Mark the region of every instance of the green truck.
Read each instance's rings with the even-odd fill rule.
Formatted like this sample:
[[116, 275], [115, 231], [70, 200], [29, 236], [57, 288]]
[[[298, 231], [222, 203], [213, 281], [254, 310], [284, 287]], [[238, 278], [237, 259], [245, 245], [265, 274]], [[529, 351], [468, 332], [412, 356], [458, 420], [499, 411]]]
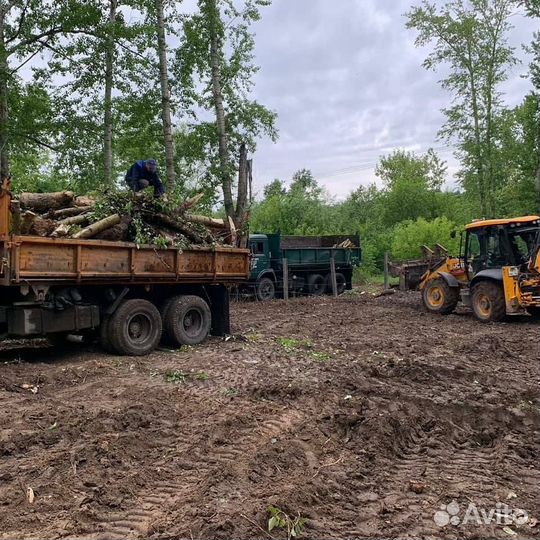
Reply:
[[290, 293], [295, 294], [321, 295], [332, 292], [331, 271], [331, 259], [334, 259], [338, 294], [352, 288], [352, 280], [353, 268], [359, 265], [361, 260], [360, 235], [342, 236], [283, 236], [279, 233], [273, 234], [250, 234], [249, 245], [252, 254], [250, 278], [245, 289], [254, 294], [258, 300], [267, 301], [283, 294], [284, 274], [284, 259], [288, 268], [288, 288]]

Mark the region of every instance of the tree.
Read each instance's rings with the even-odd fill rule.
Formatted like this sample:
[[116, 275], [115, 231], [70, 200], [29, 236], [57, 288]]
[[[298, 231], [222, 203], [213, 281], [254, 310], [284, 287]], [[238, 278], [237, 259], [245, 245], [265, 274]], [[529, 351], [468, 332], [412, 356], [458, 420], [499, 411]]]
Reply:
[[457, 140], [463, 169], [460, 178], [467, 192], [477, 197], [482, 215], [493, 215], [497, 212], [494, 194], [497, 188], [494, 161], [495, 145], [495, 118], [502, 107], [500, 85], [507, 77], [508, 68], [515, 62], [512, 48], [508, 46], [507, 35], [510, 28], [509, 17], [513, 0], [452, 0], [439, 9], [434, 4], [424, 0], [421, 5], [412, 9], [408, 14], [407, 27], [415, 29], [418, 33], [416, 40], [417, 46], [432, 45], [433, 49], [424, 62], [426, 69], [436, 69], [442, 64], [449, 66], [450, 72], [442, 81], [442, 87], [452, 92], [452, 106], [445, 110], [447, 121], [440, 133], [446, 139]]
[[[540, 30], [534, 33], [532, 45], [527, 50], [532, 54], [533, 58], [530, 64], [530, 74], [535, 90], [533, 96], [535, 97], [537, 110], [540, 110]], [[537, 144], [536, 148], [537, 162], [536, 182], [537, 196], [537, 204], [540, 208], [540, 118], [539, 116], [537, 130]], [[536, 19], [540, 19], [540, 0], [524, 0], [520, 3], [525, 6], [528, 16]]]
[[241, 175], [236, 207], [233, 196], [233, 179], [240, 153], [233, 152], [232, 147], [240, 150], [243, 143], [247, 150], [253, 152], [256, 146], [256, 139], [263, 134], [275, 138], [275, 114], [248, 97], [253, 84], [252, 79], [257, 69], [253, 64], [254, 41], [249, 27], [260, 18], [259, 8], [270, 3], [266, 0], [244, 0], [241, 6], [231, 0], [199, 0], [197, 13], [185, 19], [182, 43], [177, 55], [175, 70], [180, 86], [179, 90], [184, 108], [190, 112], [194, 118], [209, 113], [213, 114], [214, 121], [210, 123], [206, 121], [197, 122], [189, 126], [195, 133], [210, 157], [211, 171], [219, 180], [223, 193], [225, 212], [238, 223], [242, 220], [246, 194], [245, 175]]
[[440, 190], [446, 174], [446, 166], [431, 149], [425, 155], [419, 155], [401, 150], [396, 150], [392, 154], [382, 157], [374, 173], [384, 182], [384, 204], [382, 208], [383, 222], [388, 228], [404, 220], [414, 220], [420, 217], [431, 218], [436, 216], [439, 210], [436, 195]]
[[538, 106], [538, 99], [536, 95], [530, 93], [520, 105], [511, 110], [505, 111], [497, 120], [498, 147], [497, 152], [497, 170], [501, 178], [501, 187], [496, 194], [501, 215], [512, 216], [538, 213], [538, 201], [535, 192], [536, 178], [538, 166], [538, 127], [540, 120], [540, 110]]
[[455, 229], [455, 224], [450, 221], [445, 217], [441, 217], [430, 221], [420, 218], [414, 221], [406, 221], [398, 225], [394, 232], [392, 244], [392, 256], [400, 260], [407, 260], [416, 259], [421, 256], [421, 245], [432, 246], [438, 243], [442, 245], [448, 249], [450, 253], [457, 255], [459, 250], [459, 238], [451, 238], [451, 234]]
[[[0, 5], [0, 170], [3, 175], [8, 175], [10, 170], [9, 161], [10, 147], [15, 143], [33, 136], [29, 133], [14, 133], [9, 110], [10, 99], [9, 93], [17, 85], [16, 72], [46, 49], [52, 49], [61, 38], [71, 34], [78, 33], [92, 27], [96, 19], [96, 13], [93, 5], [71, 0], [1, 0]], [[15, 59], [20, 63], [13, 65]], [[43, 142], [36, 140], [35, 145]]]

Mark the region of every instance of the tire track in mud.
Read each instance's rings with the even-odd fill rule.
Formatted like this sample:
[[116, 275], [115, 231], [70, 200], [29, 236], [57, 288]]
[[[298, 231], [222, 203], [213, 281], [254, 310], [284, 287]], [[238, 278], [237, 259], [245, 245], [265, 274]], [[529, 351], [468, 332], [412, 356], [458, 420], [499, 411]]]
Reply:
[[[293, 431], [296, 425], [302, 421], [303, 415], [297, 410], [285, 410], [280, 414], [261, 423], [242, 427], [236, 431], [234, 443], [221, 446], [205, 445], [206, 452], [198, 444], [187, 451], [186, 460], [182, 459], [175, 468], [169, 470], [170, 480], [160, 481], [136, 495], [137, 503], [126, 510], [115, 511], [96, 516], [93, 531], [85, 536], [94, 540], [119, 540], [125, 538], [144, 538], [152, 534], [157, 523], [166, 516], [175, 507], [175, 521], [182, 521], [182, 504], [189, 508], [190, 502], [201, 501], [201, 492], [215, 473], [227, 466], [239, 475], [243, 474], [248, 457], [253, 456], [275, 436]], [[231, 423], [230, 417], [226, 422]]]

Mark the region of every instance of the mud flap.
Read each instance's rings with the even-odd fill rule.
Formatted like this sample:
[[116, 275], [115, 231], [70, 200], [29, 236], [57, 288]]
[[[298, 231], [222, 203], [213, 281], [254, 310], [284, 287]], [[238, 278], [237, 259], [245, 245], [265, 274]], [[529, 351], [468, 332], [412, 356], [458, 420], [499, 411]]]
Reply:
[[219, 336], [221, 337], [230, 334], [230, 317], [229, 292], [228, 288], [223, 285], [207, 286], [206, 289], [210, 302], [210, 306], [212, 321], [210, 333], [213, 336]]

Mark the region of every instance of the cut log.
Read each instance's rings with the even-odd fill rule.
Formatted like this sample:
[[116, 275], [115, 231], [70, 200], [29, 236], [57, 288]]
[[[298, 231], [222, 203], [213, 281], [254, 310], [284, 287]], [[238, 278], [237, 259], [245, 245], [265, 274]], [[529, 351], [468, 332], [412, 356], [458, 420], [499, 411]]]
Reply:
[[195, 207], [201, 200], [204, 196], [204, 193], [200, 193], [198, 194], [185, 200], [179, 209], [180, 212], [184, 212], [189, 209]]
[[48, 219], [36, 215], [33, 219], [29, 230], [29, 234], [44, 237], [48, 236], [55, 230], [58, 225], [55, 221]]
[[127, 216], [123, 216], [119, 224], [113, 226], [95, 235], [95, 239], [111, 241], [123, 241], [127, 240], [129, 230], [129, 226], [132, 220], [132, 219]]
[[96, 198], [95, 198], [91, 196], [87, 196], [81, 195], [83, 196], [79, 196], [75, 197], [74, 202], [75, 206], [80, 207], [92, 207], [94, 206], [96, 202]]
[[153, 216], [156, 221], [175, 231], [177, 231], [181, 233], [185, 236], [191, 241], [198, 244], [203, 244], [206, 240], [200, 234], [191, 228], [188, 224], [182, 223], [167, 215], [160, 213]]
[[21, 227], [22, 221], [20, 203], [19, 201], [13, 200], [11, 203], [11, 215], [12, 219], [11, 228], [13, 234], [18, 236], [21, 232]]
[[45, 193], [22, 193], [19, 198], [22, 207], [26, 209], [31, 209], [38, 212], [43, 212], [63, 208], [71, 205], [74, 198], [74, 193], [70, 191], [61, 191], [63, 192]]
[[80, 214], [85, 213], [89, 211], [94, 207], [91, 206], [82, 206], [78, 207], [73, 207], [65, 208], [58, 210], [54, 210], [49, 213], [48, 217], [55, 219], [61, 219], [73, 216], [76, 216]]
[[229, 227], [230, 235], [230, 243], [232, 246], [236, 246], [237, 242], [237, 234], [236, 227], [233, 220], [231, 216], [228, 216]]
[[228, 226], [223, 219], [218, 219], [205, 216], [202, 215], [186, 214], [185, 219], [190, 222], [204, 225], [209, 227], [218, 228], [227, 228]]
[[58, 222], [61, 224], [68, 225], [81, 225], [87, 223], [89, 219], [89, 215], [87, 214], [79, 214], [81, 215], [77, 215], [70, 217], [68, 217]]
[[25, 211], [22, 215], [21, 224], [21, 229], [20, 227], [21, 233], [22, 235], [26, 235], [30, 233], [31, 228], [36, 215], [34, 212], [29, 211]]
[[70, 226], [66, 224], [60, 224], [59, 226], [55, 228], [53, 232], [49, 235], [52, 237], [67, 237], [70, 231]]
[[79, 232], [72, 236], [77, 239], [91, 238], [105, 230], [110, 228], [120, 223], [121, 219], [118, 214], [114, 214], [103, 219], [83, 229]]

